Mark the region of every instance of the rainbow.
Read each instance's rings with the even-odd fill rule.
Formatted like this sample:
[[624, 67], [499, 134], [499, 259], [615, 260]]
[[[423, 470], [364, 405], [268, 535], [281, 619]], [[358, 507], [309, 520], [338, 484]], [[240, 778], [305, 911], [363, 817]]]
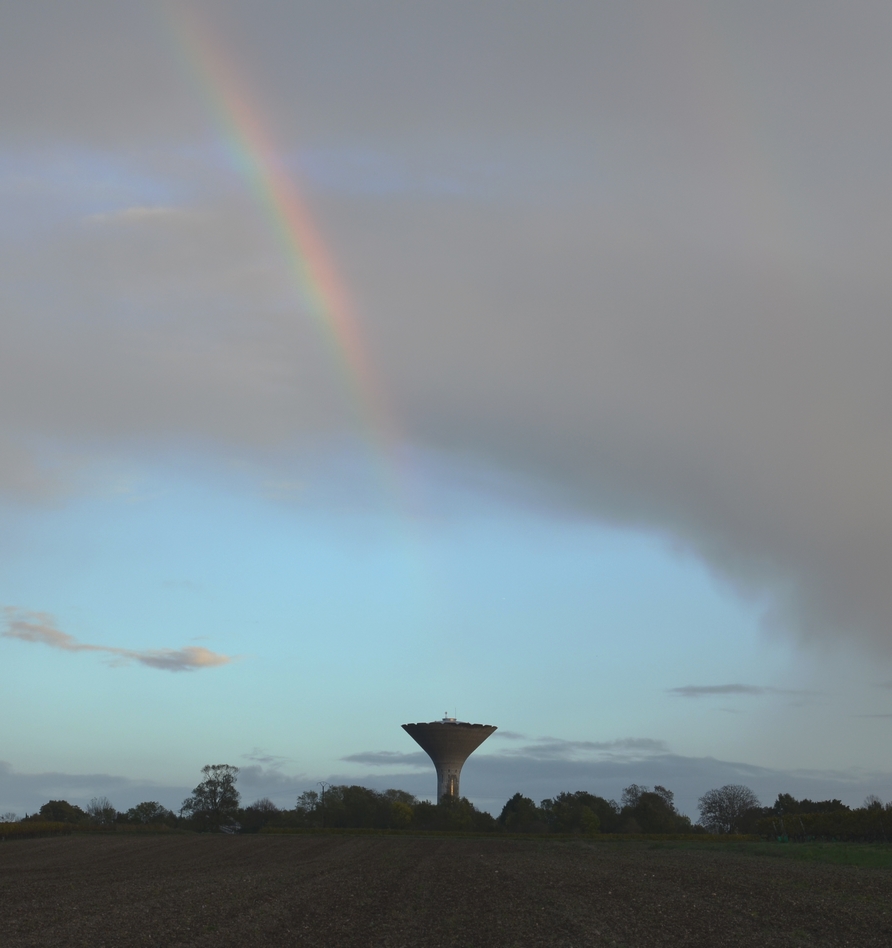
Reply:
[[295, 172], [287, 168], [234, 66], [208, 27], [178, 5], [176, 12], [170, 4], [168, 16], [182, 58], [200, 90], [221, 133], [232, 160], [262, 208], [278, 238], [308, 313], [315, 319], [332, 352], [354, 404], [367, 441], [390, 470], [390, 481], [396, 472], [395, 457], [398, 440], [398, 428], [370, 358], [349, 293], [296, 182]]

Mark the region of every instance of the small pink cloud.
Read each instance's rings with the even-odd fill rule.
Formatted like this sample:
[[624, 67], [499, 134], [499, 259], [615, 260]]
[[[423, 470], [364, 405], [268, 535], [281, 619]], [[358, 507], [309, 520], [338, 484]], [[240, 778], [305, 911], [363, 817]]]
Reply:
[[113, 657], [112, 665], [121, 665], [136, 662], [156, 669], [173, 672], [190, 671], [223, 665], [232, 662], [232, 657], [214, 652], [204, 647], [190, 646], [179, 649], [156, 649], [136, 650], [89, 644], [80, 642], [72, 636], [57, 629], [53, 617], [45, 613], [31, 612], [5, 607], [6, 629], [1, 636], [42, 644], [65, 651], [80, 652], [101, 652]]

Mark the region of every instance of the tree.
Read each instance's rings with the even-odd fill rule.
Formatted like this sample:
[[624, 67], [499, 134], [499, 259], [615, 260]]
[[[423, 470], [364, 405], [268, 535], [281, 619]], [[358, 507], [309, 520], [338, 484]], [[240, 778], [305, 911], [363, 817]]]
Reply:
[[126, 822], [144, 824], [170, 823], [175, 817], [173, 813], [155, 801], [144, 801], [129, 809], [123, 817]]
[[518, 792], [506, 802], [497, 821], [504, 826], [506, 830], [513, 832], [540, 832], [548, 828], [544, 816], [533, 800], [524, 796]]
[[281, 811], [272, 801], [265, 797], [256, 801], [239, 812], [239, 820], [242, 832], [257, 833], [267, 825], [278, 817]]
[[674, 793], [661, 785], [655, 785], [653, 789], [653, 793], [660, 797], [670, 809], [675, 810], [674, 799]]
[[390, 804], [390, 825], [396, 829], [406, 829], [411, 823], [414, 816], [414, 811], [413, 806], [401, 800], [393, 800]]
[[337, 785], [326, 788], [323, 819], [326, 827], [374, 828], [385, 825], [390, 811], [389, 803], [385, 802], [376, 791], [357, 785]]
[[457, 799], [447, 797], [437, 804], [432, 804], [425, 801], [418, 802], [415, 807], [412, 825], [416, 829], [429, 830], [469, 832], [491, 832], [497, 829], [498, 825], [495, 819], [487, 812], [477, 810], [471, 802], [464, 797]]
[[649, 792], [649, 788], [635, 784], [633, 784], [623, 789], [621, 797], [621, 806], [623, 810], [630, 808], [634, 808], [638, 803], [642, 794]]
[[674, 803], [674, 792], [658, 784], [652, 790], [647, 787], [633, 784], [623, 790], [620, 830], [627, 833], [643, 832], [656, 834], [683, 833], [692, 832], [692, 826], [689, 818], [678, 812]]
[[584, 791], [572, 793], [564, 792], [553, 798], [541, 800], [540, 809], [551, 830], [560, 833], [578, 833], [591, 834], [599, 832], [612, 832], [618, 822], [618, 812], [614, 803]]
[[712, 832], [721, 833], [730, 833], [737, 832], [744, 817], [749, 811], [760, 806], [759, 801], [753, 791], [743, 785], [726, 785], [720, 788], [707, 791], [698, 801], [700, 816], [699, 823]]
[[235, 786], [239, 768], [225, 764], [207, 765], [201, 769], [205, 779], [193, 790], [192, 795], [183, 802], [181, 814], [192, 819], [201, 830], [219, 831], [223, 827], [230, 827], [235, 824], [239, 805], [240, 796]]
[[117, 812], [106, 796], [92, 798], [86, 810], [87, 817], [93, 822], [102, 825], [109, 825], [115, 822]]
[[30, 817], [28, 821], [78, 823], [85, 819], [86, 815], [80, 807], [71, 804], [64, 800], [52, 800], [41, 806], [39, 813]]
[[672, 804], [667, 801], [666, 797], [654, 791], [646, 791], [639, 796], [637, 804], [632, 808], [629, 815], [637, 824], [642, 832], [656, 834], [665, 834], [679, 831], [679, 815]]
[[0, 814], [0, 823], [12, 823], [17, 822], [17, 813], [10, 811]]
[[771, 813], [778, 816], [849, 811], [849, 807], [837, 799], [815, 801], [805, 798], [798, 800], [790, 794], [780, 793], [774, 805], [766, 810], [766, 814]]
[[320, 794], [316, 791], [311, 790], [304, 792], [298, 796], [294, 812], [301, 826], [316, 826], [321, 824], [320, 799]]

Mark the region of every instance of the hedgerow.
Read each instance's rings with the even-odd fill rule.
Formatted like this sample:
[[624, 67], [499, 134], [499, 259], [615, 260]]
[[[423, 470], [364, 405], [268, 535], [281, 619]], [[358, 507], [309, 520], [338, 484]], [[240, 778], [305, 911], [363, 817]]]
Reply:
[[0, 823], [0, 840], [67, 835], [71, 834], [74, 828], [73, 824], [56, 822], [21, 822], [17, 823]]

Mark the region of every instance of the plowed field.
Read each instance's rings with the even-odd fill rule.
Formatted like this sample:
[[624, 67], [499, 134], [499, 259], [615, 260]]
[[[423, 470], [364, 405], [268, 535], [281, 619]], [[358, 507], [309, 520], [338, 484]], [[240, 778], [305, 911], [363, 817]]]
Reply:
[[5, 948], [64, 946], [371, 946], [463, 946], [627, 946], [631, 948], [650, 946], [892, 946], [892, 871], [808, 863], [716, 847], [517, 839], [414, 838], [393, 836], [176, 836], [103, 836], [24, 840], [0, 844], [0, 944]]

